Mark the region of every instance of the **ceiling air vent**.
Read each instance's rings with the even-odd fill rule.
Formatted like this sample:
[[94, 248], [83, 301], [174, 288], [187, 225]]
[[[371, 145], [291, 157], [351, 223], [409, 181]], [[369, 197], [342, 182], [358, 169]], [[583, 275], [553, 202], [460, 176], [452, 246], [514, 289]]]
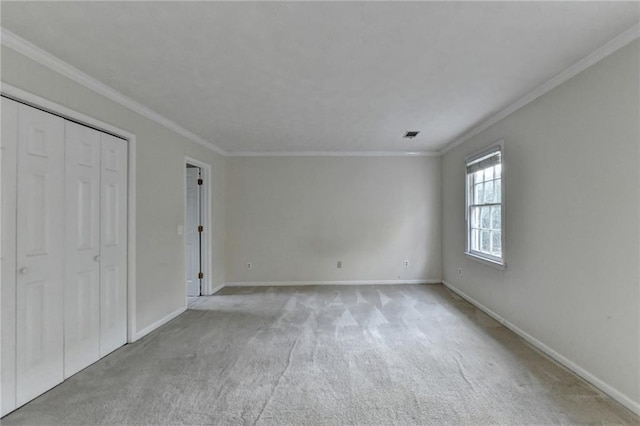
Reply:
[[404, 136], [404, 138], [408, 138], [411, 139], [417, 136], [419, 132], [420, 131], [407, 131]]

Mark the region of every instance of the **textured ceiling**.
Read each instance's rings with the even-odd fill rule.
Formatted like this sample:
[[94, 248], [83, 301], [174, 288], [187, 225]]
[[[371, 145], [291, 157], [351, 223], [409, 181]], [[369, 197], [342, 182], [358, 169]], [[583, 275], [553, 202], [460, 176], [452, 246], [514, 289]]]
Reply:
[[[226, 3], [215, 2], [2, 2], [2, 26], [175, 122], [228, 151], [410, 151], [435, 150], [530, 91], [639, 21], [638, 2], [375, 2]], [[401, 139], [407, 129], [422, 131], [414, 140]]]

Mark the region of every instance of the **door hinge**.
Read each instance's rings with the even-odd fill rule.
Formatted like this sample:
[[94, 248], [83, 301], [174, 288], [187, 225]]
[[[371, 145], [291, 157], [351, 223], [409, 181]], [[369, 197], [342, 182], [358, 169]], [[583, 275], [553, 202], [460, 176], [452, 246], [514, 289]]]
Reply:
[[204, 278], [204, 274], [203, 272], [199, 272], [198, 277], [199, 279], [203, 279]]
[[198, 228], [198, 232], [201, 233], [203, 232], [204, 228], [202, 225], [199, 225]]
[[198, 185], [203, 185], [203, 179], [199, 178], [197, 182]]

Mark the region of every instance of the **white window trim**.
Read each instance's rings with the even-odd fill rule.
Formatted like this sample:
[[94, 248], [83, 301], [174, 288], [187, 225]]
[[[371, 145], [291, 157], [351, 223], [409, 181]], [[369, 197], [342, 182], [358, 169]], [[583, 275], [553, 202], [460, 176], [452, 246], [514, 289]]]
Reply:
[[[506, 173], [504, 157], [504, 140], [500, 140], [487, 147], [466, 157], [464, 162], [465, 196], [465, 249], [464, 254], [469, 258], [480, 263], [503, 270], [507, 267], [505, 252], [506, 254], [505, 236], [506, 224], [505, 220], [506, 216], [505, 199], [505, 177]], [[501, 174], [502, 178], [501, 187], [501, 222], [502, 226], [501, 235], [501, 241], [502, 255], [501, 259], [481, 252], [473, 251], [470, 248], [470, 228], [469, 208], [470, 194], [469, 177], [467, 173], [467, 165], [471, 162], [484, 156], [496, 150], [499, 147], [501, 154]]]
[[465, 251], [465, 255], [470, 259], [488, 266], [496, 268], [502, 270], [506, 270], [507, 266], [504, 261], [497, 261], [489, 259], [489, 258], [477, 255], [473, 252]]

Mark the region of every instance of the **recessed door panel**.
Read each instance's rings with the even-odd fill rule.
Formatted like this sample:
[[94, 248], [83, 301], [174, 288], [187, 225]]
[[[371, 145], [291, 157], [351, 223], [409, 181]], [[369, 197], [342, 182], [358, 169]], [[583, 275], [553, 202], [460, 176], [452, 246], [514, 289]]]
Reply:
[[109, 330], [116, 326], [118, 322], [118, 318], [119, 290], [121, 286], [118, 281], [119, 277], [118, 269], [118, 265], [110, 265], [102, 269], [103, 273], [102, 282], [103, 282], [101, 298], [102, 304], [102, 310], [103, 326], [105, 330]]
[[[97, 205], [96, 201], [99, 197], [98, 191], [99, 187], [99, 183], [90, 176], [84, 176], [82, 177], [76, 177], [75, 181], [77, 188], [76, 206], [68, 205], [69, 208], [77, 212], [77, 218], [75, 226], [77, 233], [75, 241], [76, 250], [86, 250], [97, 249], [98, 228]], [[72, 183], [68, 188], [71, 192], [73, 190]]]
[[47, 255], [48, 243], [48, 227], [50, 226], [47, 209], [48, 200], [47, 187], [47, 174], [42, 172], [34, 171], [26, 176], [25, 186], [27, 202], [30, 208], [25, 212], [26, 228], [22, 230], [26, 235], [25, 255], [29, 256]]
[[18, 109], [17, 190], [17, 238], [16, 265], [17, 269], [16, 292], [16, 403], [20, 405], [59, 383], [63, 378], [63, 335], [64, 189], [64, 119], [25, 105], [19, 104]]
[[65, 254], [66, 275], [65, 286], [65, 379], [99, 359], [100, 329], [100, 204], [100, 133], [96, 130], [67, 121], [65, 125], [66, 140], [65, 163], [66, 203], [66, 231]]
[[[72, 311], [75, 317], [80, 318], [87, 318], [90, 320], [84, 321], [80, 320], [70, 324], [65, 329], [65, 334], [68, 340], [72, 340], [79, 343], [88, 343], [94, 341], [97, 349], [97, 321], [91, 317], [96, 316], [94, 308], [95, 300], [100, 296], [97, 294], [99, 279], [97, 271], [89, 270], [88, 271], [78, 272], [73, 283], [75, 287], [73, 293], [74, 299], [71, 304], [66, 304], [67, 310]], [[95, 356], [97, 356], [97, 350], [95, 351]]]
[[101, 185], [100, 224], [101, 257], [100, 290], [100, 356], [104, 356], [126, 343], [127, 267], [126, 227], [127, 207], [127, 142], [106, 134], [101, 134]]
[[49, 158], [47, 140], [47, 131], [40, 127], [34, 126], [29, 129], [29, 133], [27, 139], [26, 146], [27, 150], [27, 154], [33, 156], [38, 156], [44, 158]]
[[16, 408], [16, 305], [16, 245], [16, 198], [17, 182], [16, 173], [18, 125], [18, 103], [2, 97], [2, 124], [0, 141], [1, 199], [1, 217], [2, 223], [0, 228], [1, 238], [0, 254], [1, 262], [0, 296], [1, 304], [1, 384], [0, 415], [4, 415]]
[[46, 340], [45, 330], [46, 328], [45, 319], [46, 315], [44, 302], [46, 295], [48, 281], [44, 280], [43, 281], [25, 282], [23, 286], [25, 290], [24, 307], [25, 322], [30, 325], [25, 329], [25, 352], [27, 365], [41, 365], [46, 356], [45, 352]]
[[109, 246], [113, 247], [118, 245], [119, 227], [119, 222], [118, 212], [121, 206], [119, 206], [120, 200], [118, 193], [118, 182], [111, 182], [103, 184], [103, 198], [105, 201], [103, 211], [104, 231], [102, 237], [104, 246]]

